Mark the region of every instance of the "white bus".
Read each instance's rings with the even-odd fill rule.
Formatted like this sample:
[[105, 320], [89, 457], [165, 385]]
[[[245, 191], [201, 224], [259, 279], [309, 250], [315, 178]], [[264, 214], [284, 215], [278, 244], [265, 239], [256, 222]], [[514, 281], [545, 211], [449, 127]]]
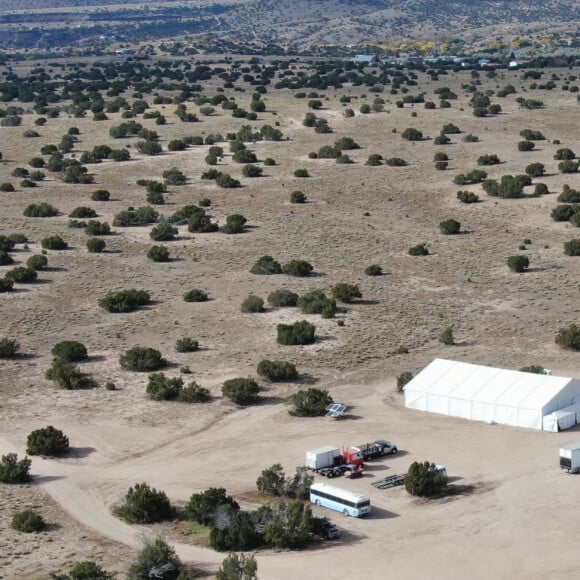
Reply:
[[310, 502], [314, 504], [341, 512], [346, 516], [360, 517], [368, 514], [371, 510], [370, 499], [363, 495], [345, 490], [322, 483], [316, 483], [310, 486]]

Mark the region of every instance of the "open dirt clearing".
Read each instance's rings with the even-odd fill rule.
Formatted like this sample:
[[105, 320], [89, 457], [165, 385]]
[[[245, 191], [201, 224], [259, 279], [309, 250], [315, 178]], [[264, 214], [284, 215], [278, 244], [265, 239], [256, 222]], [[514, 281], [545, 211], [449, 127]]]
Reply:
[[[72, 518], [62, 520], [63, 531], [82, 525], [95, 534], [135, 548], [144, 529], [123, 524], [109, 513], [131, 484], [142, 481], [165, 491], [173, 503], [185, 503], [193, 492], [222, 485], [233, 495], [250, 493], [261, 470], [280, 461], [288, 474], [304, 461], [305, 450], [328, 444], [347, 445], [383, 437], [396, 441], [403, 454], [371, 465], [364, 478], [339, 484], [371, 495], [375, 513], [365, 521], [334, 519], [346, 531], [339, 542], [297, 553], [258, 553], [259, 577], [342, 578], [356, 573], [370, 577], [564, 578], [576, 568], [578, 523], [569, 513], [576, 496], [577, 478], [561, 474], [557, 466], [558, 446], [578, 439], [578, 433], [549, 434], [478, 424], [406, 411], [394, 386], [400, 371], [416, 372], [436, 356], [513, 368], [538, 363], [564, 376], [580, 376], [579, 356], [554, 345], [556, 330], [578, 319], [580, 260], [563, 255], [562, 243], [580, 235], [570, 224], [553, 222], [549, 215], [565, 182], [578, 189], [577, 175], [561, 175], [552, 156], [560, 146], [579, 151], [576, 95], [559, 90], [523, 93], [544, 100], [544, 110], [520, 110], [513, 95], [500, 100], [504, 114], [482, 119], [473, 117], [461, 84], [471, 82], [467, 71], [433, 82], [421, 73], [416, 93], [447, 85], [461, 97], [448, 109], [425, 110], [421, 104], [398, 109], [385, 92], [386, 112], [343, 118], [338, 100], [343, 93], [356, 96], [352, 108], [371, 101], [363, 87], [325, 91], [324, 109], [315, 113], [328, 119], [334, 133], [322, 136], [301, 125], [308, 108], [288, 91], [272, 91], [256, 126], [277, 121], [289, 141], [249, 144], [261, 159], [272, 156], [279, 164], [264, 168], [265, 177], [245, 180], [228, 153], [218, 168], [243, 181], [242, 189], [225, 190], [201, 179], [207, 146], [146, 158], [132, 151], [132, 162], [91, 165], [96, 185], [66, 185], [52, 175], [37, 188], [2, 194], [2, 233], [24, 232], [32, 242], [13, 254], [19, 266], [40, 249], [40, 238], [60, 232], [72, 249], [48, 253], [50, 269], [39, 274], [40, 281], [1, 295], [2, 335], [17, 339], [25, 356], [1, 362], [0, 450], [23, 453], [28, 432], [52, 424], [70, 436], [72, 457], [55, 461], [33, 459], [32, 471], [40, 484]], [[146, 259], [150, 228], [115, 228], [104, 254], [88, 254], [82, 229], [67, 228], [68, 213], [81, 204], [94, 207], [103, 221], [127, 207], [146, 204], [136, 179], [160, 179], [162, 171], [175, 165], [189, 177], [187, 186], [170, 188], [163, 214], [207, 196], [213, 201], [210, 213], [223, 225], [227, 214], [243, 213], [252, 227], [244, 235], [190, 234], [182, 225], [179, 240], [167, 243], [174, 261], [159, 265]], [[265, 402], [242, 410], [220, 398], [223, 379], [251, 375], [262, 358], [292, 361], [309, 380], [350, 406], [351, 416], [341, 421], [290, 418], [282, 401], [301, 384], [264, 385]], [[41, 139], [22, 139], [23, 130], [34, 127], [32, 113], [16, 128], [2, 127], [0, 182], [11, 181], [10, 172], [38, 154], [41, 144], [57, 143], [71, 125], [81, 129], [77, 153], [98, 144], [125, 145], [109, 138], [108, 129], [121, 121], [120, 114], [100, 123], [63, 116], [38, 129]], [[145, 399], [146, 374], [122, 371], [118, 355], [136, 344], [158, 348], [170, 362], [169, 376], [190, 365], [193, 379], [217, 397], [207, 405], [160, 403]], [[241, 315], [240, 303], [251, 292], [263, 298], [280, 286], [301, 293], [310, 288], [328, 289], [340, 281], [359, 284], [364, 300], [349, 306], [335, 320], [303, 315], [294, 309]], [[510, 200], [488, 197], [479, 186], [457, 187], [452, 176], [474, 169], [479, 155], [497, 153], [503, 164], [485, 168], [491, 177], [519, 173], [532, 161], [545, 163], [550, 195]], [[467, 486], [462, 493], [444, 501], [413, 502], [403, 489], [376, 491], [369, 482], [389, 474], [404, 473], [411, 461], [429, 459], [446, 465], [454, 486]], [[84, 342], [91, 357], [82, 367], [100, 382], [115, 381], [118, 390], [60, 391], [44, 378], [53, 344], [66, 338]], [[196, 124], [180, 123], [167, 105], [168, 126], [137, 120], [161, 134], [162, 144], [183, 135], [235, 131], [246, 123], [222, 110]], [[54, 570], [69, 558], [47, 561], [51, 534], [38, 547], [16, 558], [2, 548], [2, 576], [12, 578]], [[124, 315], [107, 314], [96, 303], [110, 289], [143, 288], [156, 302], [142, 311]], [[252, 276], [250, 266], [264, 253], [282, 262], [304, 258], [313, 264], [316, 277]], [[305, 318], [317, 325], [318, 342], [305, 348], [276, 345], [275, 324]], [[343, 136], [352, 136], [362, 147], [349, 152], [355, 165], [308, 159], [308, 153]], [[90, 539], [75, 546], [75, 561], [85, 555], [122, 570], [131, 556], [103, 541], [99, 558]], [[436, 147], [431, 139], [413, 143], [400, 139], [404, 128], [413, 127], [434, 138], [446, 123], [455, 123], [464, 133], [452, 136], [452, 145]], [[224, 555], [179, 543], [179, 555], [213, 571]], [[24, 218], [23, 208], [42, 199], [58, 207], [62, 215], [44, 219]], [[520, 129], [540, 129], [548, 138], [527, 154], [517, 151]], [[497, 80], [482, 78], [483, 89], [511, 83], [522, 92], [521, 72], [499, 72]], [[506, 257], [519, 252], [530, 256], [531, 271], [517, 276], [506, 267]], [[406, 159], [408, 167], [364, 166], [370, 153]], [[196, 337], [202, 349], [189, 355], [174, 352], [176, 338]], [[464, 235], [443, 236], [437, 224], [450, 217], [461, 222]], [[193, 287], [209, 291], [210, 302], [186, 304], [181, 295]], [[458, 189], [475, 190], [482, 202], [462, 206], [455, 197]], [[435, 171], [432, 158], [441, 149], [451, 157], [448, 171]], [[101, 186], [111, 191], [112, 202], [91, 202], [90, 193]], [[458, 345], [446, 348], [436, 338], [451, 325]], [[427, 241], [431, 256], [409, 257], [410, 246]], [[287, 202], [292, 191], [303, 190], [310, 203], [294, 206]], [[385, 269], [382, 277], [365, 277], [363, 268], [376, 262]], [[29, 491], [9, 489], [16, 499], [4, 509], [15, 511]], [[11, 544], [20, 538], [3, 523], [2, 534]], [[296, 180], [292, 171], [305, 166], [312, 177]], [[465, 132], [480, 136], [480, 143], [462, 143]], [[231, 93], [246, 107], [251, 94]], [[410, 349], [407, 355], [392, 354], [401, 345]], [[167, 532], [163, 525], [145, 533]], [[525, 252], [517, 249], [528, 238]]]

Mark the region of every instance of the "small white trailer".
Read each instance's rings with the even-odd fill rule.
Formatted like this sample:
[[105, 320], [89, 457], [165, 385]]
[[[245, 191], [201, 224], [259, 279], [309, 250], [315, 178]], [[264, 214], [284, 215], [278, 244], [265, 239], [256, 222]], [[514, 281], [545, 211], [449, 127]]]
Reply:
[[564, 446], [560, 448], [560, 466], [562, 470], [565, 470], [570, 473], [574, 473], [580, 471], [580, 443], [575, 443]]
[[337, 465], [343, 463], [342, 458], [342, 454], [340, 449], [332, 446], [327, 446], [306, 452], [306, 466], [313, 470], [319, 470], [319, 469]]

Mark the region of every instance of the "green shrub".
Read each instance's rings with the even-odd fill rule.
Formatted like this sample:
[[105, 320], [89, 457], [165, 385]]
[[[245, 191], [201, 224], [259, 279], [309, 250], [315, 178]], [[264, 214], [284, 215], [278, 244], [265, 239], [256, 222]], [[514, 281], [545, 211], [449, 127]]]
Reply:
[[154, 262], [169, 262], [169, 250], [164, 246], [152, 246], [147, 253], [147, 257]]
[[46, 378], [54, 382], [60, 387], [68, 390], [92, 388], [97, 386], [95, 381], [90, 377], [81, 372], [77, 365], [58, 358], [53, 359], [51, 367], [45, 373]]
[[270, 256], [261, 256], [257, 261], [250, 270], [250, 273], [257, 275], [267, 275], [282, 274], [282, 269], [280, 263]]
[[461, 227], [461, 223], [453, 219], [449, 219], [441, 222], [440, 221], [439, 228], [442, 234], [449, 235], [454, 235], [459, 233]]
[[526, 366], [519, 369], [520, 372], [525, 372], [535, 374], [544, 374], [545, 369], [541, 366], [537, 365], [529, 365], [531, 366]]
[[558, 165], [558, 168], [561, 173], [569, 174], [572, 173], [577, 173], [580, 166], [580, 162], [575, 162], [572, 160], [561, 161]]
[[249, 295], [242, 303], [240, 309], [242, 313], [264, 313], [264, 300], [254, 295]]
[[545, 168], [544, 164], [540, 163], [534, 163], [528, 165], [525, 170], [526, 174], [533, 178], [543, 176], [545, 172]]
[[574, 152], [571, 149], [567, 148], [561, 148], [560, 150], [559, 148], [554, 156], [555, 161], [556, 160], [573, 160], [576, 156]]
[[295, 393], [289, 396], [287, 401], [290, 414], [295, 416], [304, 417], [309, 417], [324, 416], [327, 411], [327, 407], [334, 402], [328, 391], [315, 388], [300, 389]]
[[134, 311], [150, 302], [150, 295], [146, 291], [133, 289], [125, 290], [109, 292], [106, 296], [99, 301], [99, 305], [104, 309], [112, 313], [125, 313]]
[[557, 345], [563, 348], [575, 350], [580, 350], [580, 326], [573, 323], [565, 327], [561, 328], [558, 332], [556, 336], [555, 341]]
[[242, 173], [244, 177], [250, 178], [254, 178], [262, 176], [263, 170], [260, 166], [249, 164], [242, 167]]
[[106, 247], [106, 243], [105, 240], [98, 238], [89, 238], [86, 243], [87, 248], [90, 253], [100, 253], [104, 251]]
[[39, 532], [46, 528], [46, 524], [43, 518], [37, 513], [30, 509], [28, 509], [17, 513], [12, 517], [11, 526], [15, 530], [26, 533]]
[[293, 174], [295, 178], [308, 178], [309, 176], [309, 174], [307, 170], [303, 168], [298, 168], [300, 169], [296, 169]]
[[580, 190], [575, 190], [571, 188], [567, 185], [564, 185], [563, 190], [559, 195], [557, 199], [558, 202], [567, 203], [580, 203]]
[[331, 290], [332, 295], [335, 299], [345, 303], [351, 303], [355, 299], [359, 298], [360, 300], [362, 297], [362, 293], [361, 293], [358, 285], [356, 285], [345, 283], [337, 283]]
[[549, 193], [548, 186], [544, 183], [537, 183], [535, 186], [534, 190], [533, 195], [536, 196], [544, 195]]
[[457, 195], [458, 200], [465, 204], [476, 203], [479, 201], [479, 197], [474, 193], [470, 191], [459, 191], [458, 190]]
[[189, 403], [202, 403], [210, 401], [211, 397], [208, 389], [201, 387], [195, 382], [191, 382], [188, 386], [183, 388], [180, 392], [178, 396], [178, 402]]
[[7, 182], [5, 183], [0, 184], [0, 192], [14, 192], [15, 190], [14, 186], [10, 183]]
[[35, 430], [30, 433], [27, 438], [27, 444], [26, 453], [29, 455], [39, 455], [43, 456], [56, 457], [64, 455], [69, 451], [69, 438], [61, 431], [56, 429], [52, 426], [47, 427]]
[[216, 575], [216, 580], [258, 580], [257, 571], [258, 567], [254, 556], [252, 555], [247, 556], [243, 554], [230, 553], [223, 561]]
[[266, 166], [274, 166], [276, 165], [276, 161], [273, 158], [269, 157], [265, 159], [264, 160], [263, 164]]
[[277, 307], [292, 307], [297, 305], [298, 298], [298, 294], [288, 290], [284, 289], [278, 289], [268, 295], [267, 300], [270, 305]]
[[16, 453], [11, 453], [2, 456], [0, 463], [0, 483], [11, 484], [27, 483], [27, 482], [31, 481], [30, 471], [31, 461], [26, 457], [18, 462]]
[[58, 235], [53, 235], [42, 239], [41, 242], [41, 246], [43, 249], [54, 250], [63, 250], [68, 248], [68, 244], [64, 241], [62, 237]]
[[312, 273], [313, 269], [312, 265], [308, 262], [304, 260], [291, 260], [282, 267], [282, 272], [287, 275], [298, 277], [307, 277]]
[[145, 206], [135, 209], [131, 208], [120, 212], [114, 216], [113, 222], [113, 226], [124, 227], [141, 226], [156, 222], [159, 218], [159, 214], [152, 206]]
[[553, 220], [558, 222], [569, 221], [572, 216], [576, 213], [580, 211], [580, 206], [576, 205], [570, 205], [567, 204], [563, 205], [559, 205], [554, 208], [551, 213], [551, 216]]
[[452, 142], [451, 141], [451, 140], [447, 135], [441, 134], [437, 136], [436, 136], [433, 142], [434, 142], [435, 145], [446, 145]]
[[414, 496], [426, 497], [438, 494], [447, 486], [447, 476], [437, 470], [435, 464], [427, 462], [422, 463], [414, 461], [411, 465], [405, 477], [405, 487], [408, 493]]
[[509, 256], [507, 260], [508, 267], [514, 272], [520, 273], [525, 271], [529, 265], [529, 259], [527, 256], [519, 255], [515, 255], [513, 256]]
[[0, 293], [9, 292], [13, 290], [13, 282], [10, 280], [6, 278], [0, 278]]
[[59, 212], [57, 208], [45, 202], [41, 202], [40, 204], [29, 204], [25, 209], [23, 213], [24, 217], [52, 217], [57, 216]]
[[446, 161], [437, 161], [435, 164], [435, 169], [441, 171], [446, 170], [448, 166], [448, 162]]
[[402, 138], [409, 141], [419, 141], [423, 139], [423, 135], [422, 132], [416, 129], [412, 128], [406, 128], [401, 135]]
[[12, 339], [4, 338], [0, 338], [0, 358], [9, 358], [15, 356], [19, 349], [19, 345], [18, 342]]
[[525, 140], [523, 141], [518, 142], [518, 149], [519, 151], [523, 151], [525, 152], [533, 150], [535, 147], [535, 143], [532, 141]]
[[449, 159], [449, 155], [448, 157], [447, 153], [441, 152], [437, 152], [434, 156], [434, 160], [435, 162], [442, 161], [448, 161]]
[[169, 241], [173, 240], [178, 233], [178, 229], [170, 224], [161, 223], [154, 226], [150, 232], [150, 238], [155, 241]]
[[545, 136], [539, 131], [529, 129], [525, 129], [521, 131], [520, 132], [520, 136], [527, 140], [532, 141], [545, 140]]
[[164, 521], [172, 518], [173, 512], [169, 500], [163, 491], [159, 491], [145, 483], [139, 483], [134, 486], [130, 487], [126, 494], [122, 504], [115, 509], [115, 514], [130, 523], [149, 524]]
[[216, 183], [219, 187], [224, 188], [236, 188], [241, 186], [241, 182], [238, 180], [233, 178], [228, 174], [219, 174], [216, 178]]
[[580, 256], [580, 239], [574, 239], [564, 243], [564, 254], [570, 256]]
[[62, 580], [68, 580], [69, 577], [72, 580], [114, 580], [114, 575], [107, 572], [94, 562], [90, 561], [83, 561], [75, 564], [72, 568], [68, 576], [58, 578]]
[[295, 380], [298, 376], [296, 366], [292, 363], [284, 361], [275, 361], [264, 359], [257, 364], [257, 374], [272, 382], [282, 382]]
[[172, 580], [180, 578], [181, 562], [174, 549], [162, 537], [158, 537], [153, 540], [145, 540], [145, 545], [137, 555], [136, 559], [130, 566], [126, 578], [129, 580], [145, 580], [154, 577], [152, 571], [159, 580]]
[[303, 320], [289, 325], [283, 324], [277, 324], [277, 343], [284, 345], [305, 345], [315, 343], [315, 326], [307, 321]]
[[53, 346], [51, 353], [54, 357], [58, 358], [67, 362], [78, 362], [88, 358], [88, 353], [86, 348], [81, 342], [68, 340], [60, 342]]
[[429, 255], [429, 251], [426, 245], [426, 243], [422, 243], [412, 247], [408, 250], [409, 255], [414, 256], [424, 256]]
[[260, 388], [254, 380], [250, 378], [235, 378], [227, 380], [223, 383], [222, 390], [223, 396], [228, 398], [233, 402], [239, 405], [247, 405], [255, 403], [257, 401]]
[[86, 225], [84, 230], [86, 235], [93, 236], [101, 236], [110, 235], [111, 231], [110, 225], [106, 222], [101, 222], [97, 220], [89, 220]]
[[92, 218], [97, 217], [96, 211], [92, 208], [84, 206], [81, 206], [74, 209], [69, 215], [69, 217], [74, 218]]
[[453, 331], [452, 327], [446, 327], [442, 332], [439, 337], [440, 342], [441, 342], [445, 345], [449, 346], [455, 344], [454, 338]]
[[14, 263], [13, 259], [8, 252], [4, 250], [0, 250], [0, 266], [10, 265]]
[[479, 137], [470, 133], [466, 135], [465, 135], [462, 140], [465, 142], [469, 143], [473, 142], [477, 142], [479, 141]]
[[396, 157], [392, 157], [394, 158], [388, 158], [385, 163], [389, 166], [398, 167], [402, 167], [407, 165], [407, 163], [404, 159]]
[[[163, 188], [163, 192], [165, 190], [165, 185], [177, 186], [181, 186], [186, 184], [187, 178], [183, 172], [176, 168], [174, 167], [164, 171], [162, 175], [164, 180], [164, 184], [161, 184]], [[158, 188], [157, 192], [162, 192]]]
[[223, 228], [223, 232], [227, 234], [237, 234], [245, 232], [245, 227], [247, 220], [243, 215], [239, 214], [233, 214], [227, 216], [225, 224]]
[[381, 266], [377, 264], [373, 264], [365, 268], [365, 275], [370, 276], [380, 276], [383, 274], [383, 270]]
[[336, 301], [332, 299], [327, 298], [325, 294], [322, 290], [311, 290], [299, 298], [298, 299], [297, 305], [304, 314], [322, 314], [324, 318], [332, 318], [336, 311]]
[[12, 269], [5, 273], [5, 278], [15, 283], [30, 283], [36, 280], [38, 276], [37, 271], [33, 269], [19, 266]]
[[407, 371], [402, 373], [397, 377], [397, 391], [401, 393], [405, 391], [404, 390], [405, 385], [413, 379], [413, 373]]
[[136, 346], [126, 351], [119, 359], [120, 366], [125, 370], [137, 372], [148, 372], [155, 371], [166, 366], [167, 362], [161, 355], [159, 351], [152, 348]]
[[382, 163], [383, 158], [382, 155], [378, 154], [370, 154], [365, 165], [372, 166], [380, 166]]
[[175, 344], [175, 348], [176, 352], [182, 353], [191, 352], [197, 351], [199, 347], [199, 342], [190, 337], [184, 337], [177, 340]]
[[94, 201], [109, 201], [110, 197], [110, 192], [104, 189], [98, 189], [100, 190], [95, 190], [91, 195], [91, 199]]
[[162, 373], [151, 373], [148, 378], [148, 383], [146, 387], [146, 392], [149, 398], [156, 401], [176, 400], [183, 386], [183, 381], [180, 377], [174, 378], [167, 377]]
[[499, 164], [500, 160], [498, 156], [494, 154], [487, 154], [479, 157], [477, 161], [478, 165], [486, 166]]
[[235, 512], [239, 511], [239, 505], [231, 496], [227, 496], [225, 488], [210, 488], [202, 492], [192, 494], [185, 508], [188, 519], [205, 526], [209, 526], [213, 524], [217, 512], [220, 506], [229, 505]]
[[306, 203], [307, 199], [306, 195], [301, 191], [293, 191], [290, 196], [290, 203], [297, 204], [302, 204]]
[[184, 301], [189, 302], [203, 302], [208, 301], [209, 298], [206, 292], [199, 289], [193, 289], [183, 294]]

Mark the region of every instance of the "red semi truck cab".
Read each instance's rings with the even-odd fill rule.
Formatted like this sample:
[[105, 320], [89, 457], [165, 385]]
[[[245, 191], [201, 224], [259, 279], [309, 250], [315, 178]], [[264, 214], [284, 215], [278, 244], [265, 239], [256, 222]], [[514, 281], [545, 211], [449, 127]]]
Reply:
[[343, 456], [347, 464], [356, 465], [363, 465], [364, 459], [362, 454], [359, 448], [355, 447], [351, 447], [343, 451]]

